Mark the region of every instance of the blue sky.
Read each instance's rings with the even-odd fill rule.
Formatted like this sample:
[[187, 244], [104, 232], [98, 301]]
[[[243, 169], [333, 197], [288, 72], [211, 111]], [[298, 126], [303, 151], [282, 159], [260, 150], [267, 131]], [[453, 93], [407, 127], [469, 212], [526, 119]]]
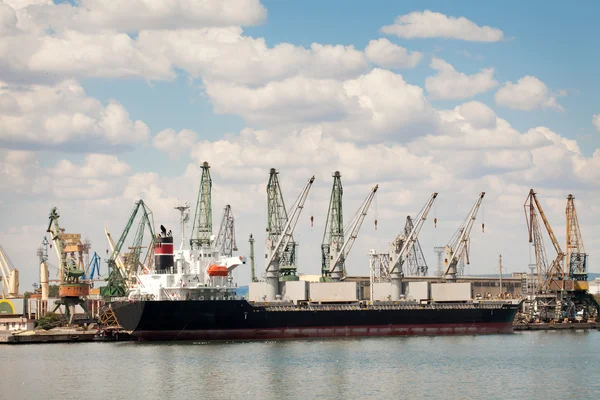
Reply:
[[[13, 101], [0, 104], [0, 159], [2, 181], [0, 242], [15, 249], [12, 258], [20, 265], [35, 265], [35, 249], [43, 236], [48, 211], [53, 204], [70, 211], [72, 228], [84, 232], [104, 251], [103, 226], [119, 233], [135, 199], [144, 198], [158, 218], [175, 225], [172, 207], [177, 199], [195, 202], [199, 162], [211, 162], [215, 185], [215, 221], [219, 221], [222, 204], [231, 203], [238, 222], [238, 243], [250, 232], [260, 232], [265, 222], [264, 187], [270, 166], [280, 169], [289, 205], [310, 173], [318, 176], [312, 207], [325, 213], [331, 171], [341, 169], [350, 217], [372, 184], [381, 183], [378, 208], [381, 230], [364, 232], [353, 253], [354, 272], [365, 274], [365, 254], [370, 247], [385, 248], [397, 230], [399, 216], [416, 212], [433, 189], [440, 192], [440, 229], [423, 231], [424, 249], [447, 241], [480, 190], [487, 190], [486, 222], [491, 234], [474, 246], [472, 259], [483, 265], [480, 272], [491, 272], [501, 251], [510, 270], [524, 270], [530, 253], [524, 235], [522, 203], [530, 186], [541, 189], [559, 235], [564, 233], [564, 198], [574, 191], [587, 224], [582, 228], [592, 257], [600, 242], [593, 234], [600, 229], [595, 198], [600, 194], [600, 120], [596, 129], [591, 118], [600, 113], [597, 40], [600, 30], [596, 20], [600, 6], [591, 0], [572, 4], [543, 2], [351, 1], [274, 1], [240, 0], [226, 12], [215, 13], [198, 2], [186, 11], [165, 0], [134, 0], [127, 10], [112, 9], [109, 0], [82, 0], [77, 8], [69, 1], [59, 7], [35, 0], [28, 6], [15, 0], [0, 0], [0, 94]], [[445, 19], [452, 33], [421, 28], [415, 38], [381, 32], [398, 17], [429, 17], [426, 9]], [[308, 273], [317, 267], [319, 237], [301, 229], [296, 236], [304, 239], [302, 256]], [[482, 42], [475, 36], [465, 40], [455, 19], [463, 17], [480, 35], [486, 26], [502, 33], [502, 40]], [[443, 75], [429, 65], [435, 58], [447, 62], [456, 72]], [[536, 78], [508, 92], [508, 103], [497, 95], [526, 76]], [[401, 52], [422, 54], [420, 61], [407, 67]], [[35, 280], [35, 267], [23, 268], [25, 279]], [[366, 51], [372, 40], [385, 47]], [[385, 59], [385, 49], [396, 52], [393, 60]], [[160, 12], [147, 11], [147, 3], [160, 8]], [[427, 252], [431, 266], [436, 262], [431, 251]], [[524, 96], [528, 89], [538, 97]], [[239, 278], [247, 281], [247, 270]]]

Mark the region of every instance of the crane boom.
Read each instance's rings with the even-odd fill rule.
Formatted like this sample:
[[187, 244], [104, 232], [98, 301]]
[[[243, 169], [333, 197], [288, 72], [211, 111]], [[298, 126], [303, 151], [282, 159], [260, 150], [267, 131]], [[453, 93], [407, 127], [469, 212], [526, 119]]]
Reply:
[[371, 190], [348, 227], [348, 229], [344, 228], [344, 231], [351, 231], [338, 251], [337, 246], [332, 245], [331, 250], [330, 273], [333, 280], [338, 281], [342, 279], [344, 274], [343, 267], [344, 262], [348, 255], [357, 237], [363, 222], [366, 216], [371, 203], [378, 189], [378, 185], [375, 185]]
[[221, 223], [215, 243], [215, 248], [219, 251], [222, 256], [228, 257], [232, 257], [233, 251], [237, 251], [237, 247], [235, 239], [235, 226], [234, 217], [230, 205], [226, 205], [224, 209]]
[[433, 193], [425, 205], [416, 218], [417, 222], [408, 236], [404, 239], [404, 243], [401, 249], [392, 260], [390, 273], [402, 273], [402, 266], [413, 247], [417, 239], [421, 229], [434, 202], [438, 194], [439, 193]]
[[[107, 280], [107, 285], [101, 288], [101, 295], [107, 297], [121, 297], [125, 296], [126, 287], [130, 280], [133, 276], [133, 272], [127, 269], [136, 268], [139, 262], [139, 254], [137, 253], [141, 247], [141, 241], [143, 237], [144, 226], [148, 228], [151, 241], [149, 251], [154, 248], [155, 238], [153, 224], [152, 212], [148, 209], [143, 200], [139, 200], [135, 205], [132, 213], [119, 239], [113, 249], [111, 256], [108, 261], [109, 273]], [[134, 250], [135, 255], [132, 258], [133, 264], [126, 265], [120, 258], [121, 250], [127, 238], [131, 228], [140, 209], [141, 209], [143, 214], [137, 229], [136, 234]], [[108, 236], [110, 244], [113, 239]], [[121, 267], [118, 266], [121, 262]]]
[[288, 215], [287, 221], [278, 239], [277, 243], [273, 243], [271, 240], [267, 239], [267, 249], [266, 274], [268, 290], [267, 297], [268, 300], [275, 300], [279, 290], [279, 270], [280, 262], [288, 246], [292, 240], [292, 236], [296, 225], [315, 178], [313, 175], [307, 183], [301, 192], [298, 198], [292, 207], [290, 215]]
[[476, 219], [477, 214], [482, 202], [485, 192], [481, 192], [478, 198], [472, 208], [467, 218], [460, 227], [445, 248], [445, 261], [446, 269], [445, 276], [448, 281], [455, 281], [457, 273], [457, 265], [464, 254], [468, 259], [468, 245], [470, 238], [470, 233]]

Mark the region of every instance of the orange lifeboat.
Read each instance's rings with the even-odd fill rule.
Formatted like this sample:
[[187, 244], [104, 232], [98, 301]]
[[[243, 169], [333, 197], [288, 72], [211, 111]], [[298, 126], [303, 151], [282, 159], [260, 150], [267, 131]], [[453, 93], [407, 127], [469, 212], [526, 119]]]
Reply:
[[224, 277], [228, 276], [229, 270], [228, 272], [228, 268], [224, 266], [210, 265], [208, 269], [208, 275], [212, 277], [219, 276]]

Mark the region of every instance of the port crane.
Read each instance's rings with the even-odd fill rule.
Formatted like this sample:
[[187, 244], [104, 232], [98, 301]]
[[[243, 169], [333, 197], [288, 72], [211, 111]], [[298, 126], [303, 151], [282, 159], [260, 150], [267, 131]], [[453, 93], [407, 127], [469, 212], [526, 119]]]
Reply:
[[221, 223], [215, 243], [215, 247], [219, 252], [221, 256], [228, 257], [232, 257], [234, 251], [238, 250], [236, 245], [234, 217], [230, 205], [226, 205], [224, 209]]
[[[334, 253], [339, 253], [340, 249], [344, 242], [343, 210], [342, 205], [343, 188], [341, 181], [341, 175], [339, 171], [333, 172], [333, 184], [323, 238], [321, 247], [322, 257], [321, 281], [330, 280], [330, 256], [332, 245], [334, 248]], [[342, 269], [344, 268], [342, 264]]]
[[210, 253], [214, 238], [212, 232], [212, 202], [211, 198], [212, 182], [209, 163], [205, 161], [201, 166], [202, 172], [197, 202], [196, 206], [194, 222], [192, 230], [192, 236], [190, 240], [190, 248], [193, 250], [203, 249], [204, 252]]
[[444, 250], [445, 254], [444, 262], [445, 264], [445, 277], [448, 282], [456, 282], [457, 272], [457, 266], [463, 256], [464, 256], [469, 264], [468, 260], [470, 237], [470, 233], [475, 222], [478, 211], [485, 195], [485, 192], [481, 192], [467, 217], [446, 246]]
[[[533, 243], [536, 260], [536, 266], [538, 277], [538, 285], [541, 290], [565, 290], [564, 273], [564, 263], [565, 255], [556, 237], [544, 212], [534, 190], [531, 188], [524, 205], [528, 229], [529, 237], [529, 243]], [[542, 233], [539, 222], [539, 218], [541, 218], [556, 252], [556, 257], [548, 267], [546, 250], [543, 241]]]
[[85, 246], [81, 241], [81, 235], [77, 234], [65, 233], [64, 229], [59, 226], [59, 218], [60, 216], [56, 207], [53, 207], [50, 212], [47, 232], [51, 234], [51, 238], [59, 261], [59, 276], [60, 278], [59, 291], [60, 300], [56, 302], [55, 311], [63, 304], [65, 307], [65, 314], [67, 318], [68, 324], [72, 324], [73, 314], [72, 310], [78, 305], [88, 314], [85, 298], [89, 293], [89, 285], [81, 280], [85, 272], [84, 267], [83, 254], [85, 250]]
[[[403, 268], [407, 276], [428, 276], [428, 266], [426, 261], [418, 238], [416, 238], [413, 246], [406, 256], [405, 267]], [[396, 254], [400, 251], [404, 243], [404, 241], [411, 233], [414, 227], [414, 223], [412, 218], [409, 214], [406, 218], [403, 234], [402, 232], [391, 244], [391, 253]]]
[[389, 273], [391, 281], [391, 295], [392, 301], [399, 301], [402, 290], [401, 285], [402, 285], [401, 281], [404, 275], [403, 270], [403, 266], [414, 249], [418, 239], [418, 236], [430, 210], [434, 202], [437, 197], [438, 193], [433, 193], [416, 218], [416, 223], [408, 234], [409, 235], [403, 234], [401, 236], [402, 247], [394, 254], [391, 262], [390, 263], [391, 268]]
[[[142, 263], [147, 265], [152, 258], [151, 257], [155, 242], [154, 223], [152, 213], [143, 201], [139, 200], [135, 205], [130, 217], [116, 245], [112, 244], [112, 239], [107, 231], [107, 237], [112, 250], [108, 263], [109, 274], [107, 280], [107, 285], [100, 288], [102, 297], [124, 297], [126, 294], [126, 289], [135, 277], [139, 267], [145, 230], [147, 229], [150, 237], [150, 242], [145, 259], [149, 262]], [[121, 258], [121, 251], [123, 247], [139, 211], [141, 213], [141, 217], [137, 226], [133, 242], [133, 246], [130, 247], [131, 252], [125, 257]]]
[[0, 244], [0, 285], [1, 295], [3, 299], [9, 297], [7, 298], [17, 297], [19, 292], [19, 271], [15, 267], [2, 246]]
[[587, 290], [587, 280], [588, 276], [587, 269], [587, 255], [583, 241], [576, 211], [573, 194], [569, 194], [567, 198], [566, 215], [566, 225], [567, 229], [566, 240], [567, 238], [566, 248], [567, 252], [566, 257], [569, 277], [574, 281], [574, 290]]
[[334, 243], [330, 249], [329, 275], [333, 281], [340, 281], [345, 278], [344, 263], [357, 237], [363, 222], [366, 216], [371, 203], [378, 189], [378, 185], [375, 185], [370, 191], [368, 195], [349, 224], [348, 228], [344, 228], [345, 231], [350, 233], [341, 246], [338, 246]]
[[290, 243], [293, 241], [292, 236], [296, 225], [315, 178], [312, 176], [302, 190], [293, 206], [281, 233], [277, 237], [277, 241], [273, 242], [270, 235], [267, 239], [266, 244], [266, 271], [267, 293], [267, 301], [275, 301], [279, 293], [279, 276], [280, 266], [285, 256], [289, 255], [288, 251]]
[[[286, 209], [278, 177], [279, 173], [275, 168], [271, 168], [267, 188], [267, 215], [268, 219], [267, 232], [267, 241], [270, 243], [277, 243], [280, 237], [284, 234], [286, 224], [289, 218], [288, 214], [291, 214]], [[292, 235], [287, 242], [286, 248], [282, 249], [279, 273], [283, 280], [297, 280], [297, 256], [296, 251], [298, 245]]]

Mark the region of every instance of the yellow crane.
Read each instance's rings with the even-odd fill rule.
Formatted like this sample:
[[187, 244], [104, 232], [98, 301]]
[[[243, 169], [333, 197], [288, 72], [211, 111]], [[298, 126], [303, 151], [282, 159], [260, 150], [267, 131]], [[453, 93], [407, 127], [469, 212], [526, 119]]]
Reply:
[[19, 271], [16, 269], [1, 245], [0, 246], [0, 294], [2, 299], [9, 298], [13, 298], [18, 296], [19, 288]]

